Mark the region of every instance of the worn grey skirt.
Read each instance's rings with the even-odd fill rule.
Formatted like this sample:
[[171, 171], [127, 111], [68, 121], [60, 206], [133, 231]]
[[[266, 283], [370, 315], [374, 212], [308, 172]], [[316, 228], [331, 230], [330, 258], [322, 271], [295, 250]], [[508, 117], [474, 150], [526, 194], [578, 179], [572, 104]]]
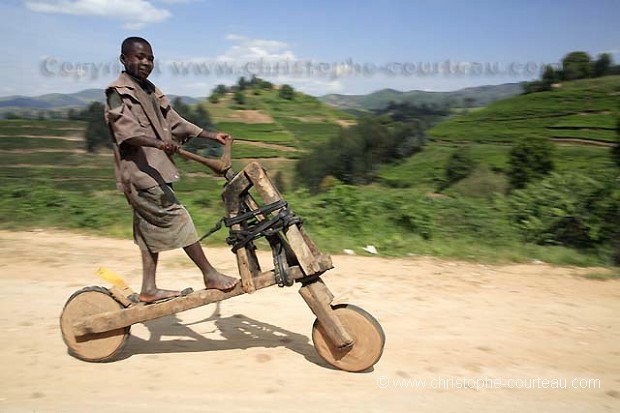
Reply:
[[127, 196], [134, 210], [133, 221], [133, 233], [135, 243], [143, 250], [147, 250], [154, 253], [169, 250], [186, 247], [198, 241], [198, 236], [190, 214], [178, 201], [171, 185], [162, 185], [151, 188], [131, 191]]

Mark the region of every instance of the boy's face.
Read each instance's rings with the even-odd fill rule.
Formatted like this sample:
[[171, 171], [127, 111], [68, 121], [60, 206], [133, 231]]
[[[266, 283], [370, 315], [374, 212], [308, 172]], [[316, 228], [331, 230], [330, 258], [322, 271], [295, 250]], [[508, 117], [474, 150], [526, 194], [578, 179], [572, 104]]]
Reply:
[[128, 73], [141, 80], [146, 80], [152, 71], [154, 58], [150, 45], [142, 42], [134, 42], [126, 53], [120, 55], [120, 59]]

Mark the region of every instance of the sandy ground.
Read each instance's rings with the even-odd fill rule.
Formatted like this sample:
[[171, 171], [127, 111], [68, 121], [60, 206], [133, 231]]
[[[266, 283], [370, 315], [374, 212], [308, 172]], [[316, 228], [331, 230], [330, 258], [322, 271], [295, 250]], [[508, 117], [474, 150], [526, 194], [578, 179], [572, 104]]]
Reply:
[[[258, 292], [131, 327], [132, 335], [120, 360], [102, 365], [83, 362], [68, 356], [57, 322], [65, 300], [76, 290], [88, 285], [107, 285], [94, 275], [101, 265], [125, 276], [134, 288], [140, 287], [140, 262], [133, 242], [58, 232], [40, 231], [36, 232], [0, 232], [0, 326], [2, 330], [0, 364], [0, 412], [317, 412], [462, 412], [605, 412], [620, 411], [620, 282], [587, 280], [581, 275], [598, 270], [548, 266], [544, 264], [494, 266], [444, 261], [430, 258], [394, 259], [354, 256], [333, 256], [336, 268], [322, 277], [340, 302], [354, 303], [372, 313], [383, 325], [387, 339], [383, 357], [370, 372], [348, 373], [330, 368], [315, 354], [310, 337], [313, 317], [294, 287], [282, 289], [275, 286]], [[181, 251], [162, 254], [159, 278], [163, 287], [200, 287], [200, 276]], [[207, 249], [215, 266], [229, 273], [235, 273], [234, 258], [228, 249]]]

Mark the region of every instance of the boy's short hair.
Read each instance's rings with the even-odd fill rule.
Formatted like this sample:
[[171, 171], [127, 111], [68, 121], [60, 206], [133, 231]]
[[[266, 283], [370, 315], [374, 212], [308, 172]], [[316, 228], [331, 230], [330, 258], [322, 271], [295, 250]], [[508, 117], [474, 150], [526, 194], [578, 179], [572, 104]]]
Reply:
[[124, 54], [130, 53], [129, 52], [132, 47], [134, 43], [143, 43], [149, 46], [150, 47], [151, 46], [149, 42], [145, 39], [141, 37], [134, 36], [126, 38], [122, 43], [121, 48], [121, 53]]

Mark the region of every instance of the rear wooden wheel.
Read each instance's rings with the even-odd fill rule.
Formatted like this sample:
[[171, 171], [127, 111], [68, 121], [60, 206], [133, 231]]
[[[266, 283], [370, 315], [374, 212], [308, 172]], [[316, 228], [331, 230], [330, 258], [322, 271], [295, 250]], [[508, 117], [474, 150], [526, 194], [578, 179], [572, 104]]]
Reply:
[[342, 323], [345, 329], [354, 341], [352, 345], [343, 349], [339, 349], [332, 344], [318, 319], [314, 321], [312, 336], [315, 349], [321, 358], [334, 367], [345, 371], [358, 372], [366, 370], [376, 364], [382, 355], [385, 342], [385, 335], [381, 326], [374, 317], [359, 307], [348, 304], [333, 306], [333, 310]]
[[102, 287], [87, 287], [74, 293], [67, 301], [60, 317], [60, 323], [63, 339], [68, 348], [71, 355], [82, 360], [92, 362], [103, 362], [112, 360], [123, 348], [129, 335], [130, 326], [102, 333], [84, 335], [76, 337], [73, 333], [72, 324], [85, 317], [111, 311], [118, 311], [124, 307], [113, 298], [109, 291]]

